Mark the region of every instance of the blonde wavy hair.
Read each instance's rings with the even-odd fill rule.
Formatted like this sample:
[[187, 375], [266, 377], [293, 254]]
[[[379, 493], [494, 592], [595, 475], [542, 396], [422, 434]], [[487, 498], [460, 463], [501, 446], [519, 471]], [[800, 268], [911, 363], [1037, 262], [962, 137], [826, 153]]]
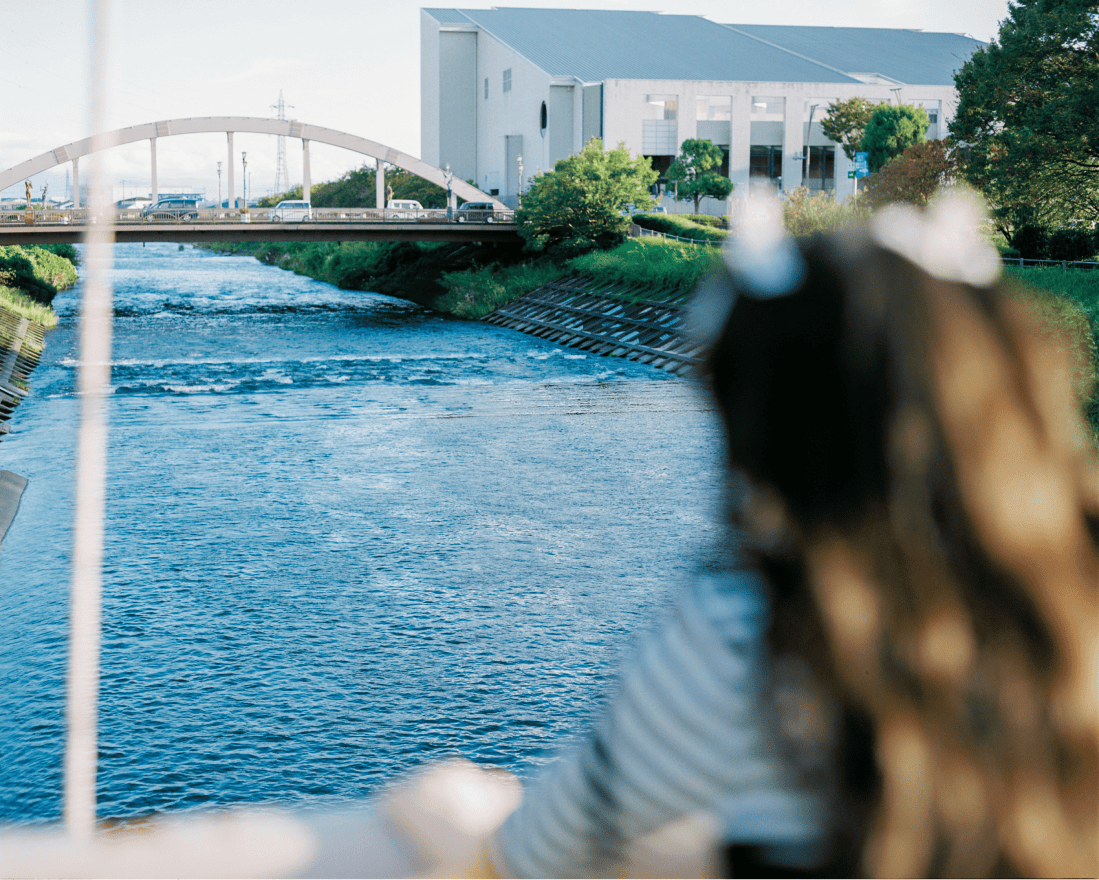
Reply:
[[801, 749], [828, 747], [833, 802], [832, 867], [871, 876], [1096, 876], [1099, 872], [1099, 747], [1097, 601], [1099, 594], [1099, 471], [1073, 383], [1076, 368], [1070, 346], [1038, 324], [1025, 302], [1000, 282], [978, 285], [940, 278], [881, 243], [865, 228], [798, 242], [804, 277], [785, 296], [752, 296], [750, 281], [730, 273], [723, 280], [737, 300], [708, 356], [707, 371], [727, 428], [730, 465], [749, 488], [734, 507], [733, 519], [774, 593], [770, 641], [777, 658], [793, 658], [812, 674], [811, 696], [796, 703], [803, 732], [786, 739], [795, 770]]

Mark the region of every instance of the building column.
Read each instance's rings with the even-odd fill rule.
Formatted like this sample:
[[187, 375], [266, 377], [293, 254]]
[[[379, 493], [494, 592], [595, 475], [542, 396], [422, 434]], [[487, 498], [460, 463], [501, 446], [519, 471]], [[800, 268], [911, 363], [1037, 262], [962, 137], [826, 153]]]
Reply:
[[73, 174], [73, 207], [77, 208], [81, 207], [80, 190], [79, 165], [79, 157], [72, 158]]
[[750, 183], [751, 129], [752, 95], [746, 92], [730, 96], [730, 132], [729, 177], [735, 187], [730, 197], [738, 205], [745, 205], [749, 196]]
[[802, 185], [803, 160], [799, 158], [804, 148], [804, 97], [799, 93], [785, 96], [784, 105], [782, 168], [782, 189], [788, 193]]
[[226, 165], [227, 169], [227, 197], [226, 202], [228, 210], [235, 207], [235, 176], [234, 172], [235, 166], [234, 159], [233, 132], [227, 132], [228, 158]]
[[303, 173], [302, 177], [303, 181], [303, 200], [308, 202], [311, 201], [311, 182], [310, 159], [310, 143], [308, 139], [303, 139]]
[[376, 206], [377, 210], [384, 210], [386, 206], [386, 188], [384, 163], [381, 159], [377, 160], [376, 181]]
[[158, 199], [158, 177], [157, 166], [156, 139], [154, 136], [150, 141], [151, 177], [151, 197], [154, 204]]

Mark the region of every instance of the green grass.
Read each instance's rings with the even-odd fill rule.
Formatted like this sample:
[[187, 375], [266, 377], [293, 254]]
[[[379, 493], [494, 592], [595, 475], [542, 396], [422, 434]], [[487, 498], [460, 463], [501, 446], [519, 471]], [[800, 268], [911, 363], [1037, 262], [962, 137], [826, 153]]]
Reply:
[[531, 263], [522, 263], [506, 266], [490, 266], [444, 273], [441, 278], [448, 292], [435, 300], [435, 308], [458, 317], [476, 319], [483, 317], [498, 308], [544, 285], [551, 283], [566, 274], [566, 270], [560, 265], [545, 260]]
[[566, 265], [571, 274], [581, 275], [601, 284], [626, 285], [637, 290], [625, 297], [632, 299], [658, 299], [674, 302], [686, 300], [701, 280], [714, 266], [719, 257], [719, 250], [660, 238], [644, 238], [630, 240], [609, 251], [593, 252], [573, 259]]
[[1059, 268], [1031, 268], [1005, 267], [1005, 278], [1021, 285], [1019, 290], [1031, 300], [1040, 319], [1052, 328], [1073, 340], [1077, 364], [1075, 384], [1096, 441], [1099, 446], [1099, 270], [1063, 270]]
[[54, 327], [57, 322], [57, 317], [50, 306], [41, 304], [17, 289], [6, 286], [0, 286], [0, 307], [13, 313], [21, 318], [25, 318], [41, 325], [48, 329]]

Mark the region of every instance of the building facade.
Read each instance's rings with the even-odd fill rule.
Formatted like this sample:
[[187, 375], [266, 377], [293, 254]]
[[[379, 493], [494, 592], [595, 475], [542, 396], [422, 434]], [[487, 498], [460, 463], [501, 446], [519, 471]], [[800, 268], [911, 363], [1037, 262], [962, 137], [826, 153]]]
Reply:
[[[469, 10], [421, 9], [422, 157], [512, 205], [528, 180], [599, 136], [608, 147], [623, 143], [632, 154], [649, 156], [659, 172], [666, 170], [686, 138], [707, 138], [724, 149], [723, 171], [734, 183], [734, 199], [761, 187], [788, 191], [801, 185], [847, 197], [854, 187], [843, 150], [823, 135], [820, 124], [830, 103], [857, 96], [925, 107], [931, 120], [928, 138], [944, 137], [957, 103], [953, 74], [982, 43], [963, 35], [892, 29], [717, 24], [701, 17], [625, 11], [501, 8]], [[726, 206], [722, 202], [705, 207], [720, 214]]]

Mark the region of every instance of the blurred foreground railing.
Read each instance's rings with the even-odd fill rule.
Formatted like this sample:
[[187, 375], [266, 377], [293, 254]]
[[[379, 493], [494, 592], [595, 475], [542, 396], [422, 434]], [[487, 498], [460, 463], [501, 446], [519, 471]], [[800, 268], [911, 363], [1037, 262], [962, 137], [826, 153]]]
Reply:
[[[433, 766], [388, 789], [374, 799], [319, 809], [280, 809], [272, 806], [189, 812], [100, 824], [90, 840], [83, 841], [57, 827], [0, 830], [0, 878], [254, 877], [497, 877], [489, 855], [491, 836], [522, 800], [522, 787], [515, 777], [503, 771], [481, 769], [467, 761], [454, 760]], [[709, 813], [693, 813], [626, 844], [619, 863], [607, 866], [606, 876], [665, 877], [718, 877], [719, 826]]]

